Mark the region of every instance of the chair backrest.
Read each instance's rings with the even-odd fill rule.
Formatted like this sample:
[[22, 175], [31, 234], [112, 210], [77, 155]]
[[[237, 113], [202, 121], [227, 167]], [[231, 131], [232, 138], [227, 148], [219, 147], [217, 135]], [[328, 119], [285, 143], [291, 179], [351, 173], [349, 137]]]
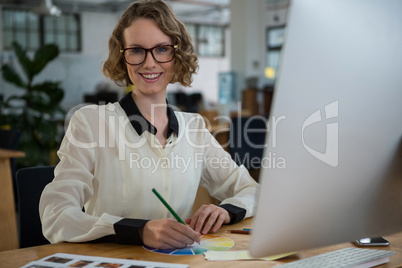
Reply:
[[260, 116], [243, 116], [231, 118], [231, 122], [229, 142], [229, 152], [233, 160], [239, 165], [243, 164], [249, 170], [260, 168], [264, 149], [267, 126], [267, 118]]
[[45, 186], [53, 180], [54, 176], [54, 166], [47, 166], [43, 167], [31, 167], [18, 170], [16, 175], [17, 187], [17, 191], [19, 198], [18, 208], [19, 210], [18, 216], [19, 230], [19, 247], [22, 248], [46, 244], [50, 243], [43, 237], [41, 223], [39, 215], [39, 202], [41, 194]]

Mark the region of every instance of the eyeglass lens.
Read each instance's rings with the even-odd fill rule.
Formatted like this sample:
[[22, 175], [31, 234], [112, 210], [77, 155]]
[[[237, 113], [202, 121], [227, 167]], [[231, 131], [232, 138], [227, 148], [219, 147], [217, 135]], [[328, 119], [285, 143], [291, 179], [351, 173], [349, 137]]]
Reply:
[[145, 59], [147, 55], [148, 50], [150, 50], [153, 57], [157, 62], [161, 63], [168, 62], [172, 60], [173, 60], [174, 52], [174, 48], [171, 46], [160, 46], [150, 49], [146, 49], [138, 47], [136, 48], [132, 48], [125, 50], [125, 57], [126, 61], [130, 64], [140, 64], [145, 61]]

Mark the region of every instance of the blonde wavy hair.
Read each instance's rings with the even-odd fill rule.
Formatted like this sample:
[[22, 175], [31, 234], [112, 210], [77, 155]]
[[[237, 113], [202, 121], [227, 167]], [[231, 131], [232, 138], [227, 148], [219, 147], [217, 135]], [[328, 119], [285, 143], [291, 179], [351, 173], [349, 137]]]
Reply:
[[198, 58], [195, 53], [190, 34], [188, 32], [183, 23], [179, 21], [170, 6], [161, 0], [143, 0], [131, 4], [123, 14], [116, 26], [109, 40], [109, 56], [103, 66], [103, 73], [115, 82], [118, 86], [128, 86], [133, 84], [128, 75], [126, 63], [120, 50], [124, 48], [124, 40], [123, 33], [126, 28], [130, 26], [135, 19], [142, 18], [147, 18], [155, 21], [163, 33], [170, 37], [174, 44], [178, 46], [175, 55], [174, 74], [170, 83], [178, 82], [185, 86], [190, 86], [192, 82], [192, 75], [198, 70]]

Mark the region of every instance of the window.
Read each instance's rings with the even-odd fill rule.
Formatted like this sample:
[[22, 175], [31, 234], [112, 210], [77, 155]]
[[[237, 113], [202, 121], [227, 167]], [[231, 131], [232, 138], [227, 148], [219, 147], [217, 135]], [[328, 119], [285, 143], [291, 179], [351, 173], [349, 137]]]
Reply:
[[275, 80], [277, 71], [280, 61], [280, 55], [282, 47], [284, 40], [284, 36], [285, 26], [269, 28], [267, 30], [267, 47], [266, 62], [265, 75], [268, 79]]
[[199, 56], [210, 57], [225, 57], [225, 26], [210, 25], [192, 24], [187, 23], [186, 27], [192, 37], [194, 46], [196, 51]]
[[22, 45], [25, 48], [34, 50], [39, 48], [40, 44], [39, 37], [39, 17], [31, 13], [25, 11], [17, 10], [3, 9], [3, 48], [7, 49], [11, 47], [12, 42], [15, 41]]
[[196, 24], [191, 24], [185, 23], [186, 28], [191, 36], [192, 38], [192, 40], [195, 47], [196, 33]]
[[46, 44], [53, 43], [59, 46], [60, 51], [69, 51], [73, 52], [81, 50], [80, 29], [80, 17], [76, 14], [64, 14], [60, 17], [44, 16], [38, 15], [25, 10], [22, 10], [3, 8], [3, 49], [11, 49], [13, 40], [17, 42], [26, 49], [31, 50], [35, 50]]
[[67, 14], [59, 17], [49, 16], [43, 16], [44, 34], [44, 44], [53, 43], [57, 44], [61, 51], [80, 51], [80, 32], [79, 15]]

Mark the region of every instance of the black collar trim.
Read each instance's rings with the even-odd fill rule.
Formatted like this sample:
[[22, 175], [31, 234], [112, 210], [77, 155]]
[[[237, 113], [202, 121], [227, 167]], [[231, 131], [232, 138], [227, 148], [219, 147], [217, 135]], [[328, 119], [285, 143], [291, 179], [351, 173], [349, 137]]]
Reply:
[[[131, 124], [135, 130], [139, 134], [137, 135], [142, 135], [145, 130], [152, 134], [156, 136], [157, 130], [155, 126], [154, 126], [142, 115], [134, 101], [131, 95], [131, 92], [124, 97], [119, 101], [120, 106], [122, 107], [126, 114]], [[168, 130], [167, 137], [169, 138], [174, 131], [178, 136], [179, 130], [179, 126], [178, 121], [174, 112], [173, 108], [167, 102], [167, 113], [169, 121], [168, 126]]]

